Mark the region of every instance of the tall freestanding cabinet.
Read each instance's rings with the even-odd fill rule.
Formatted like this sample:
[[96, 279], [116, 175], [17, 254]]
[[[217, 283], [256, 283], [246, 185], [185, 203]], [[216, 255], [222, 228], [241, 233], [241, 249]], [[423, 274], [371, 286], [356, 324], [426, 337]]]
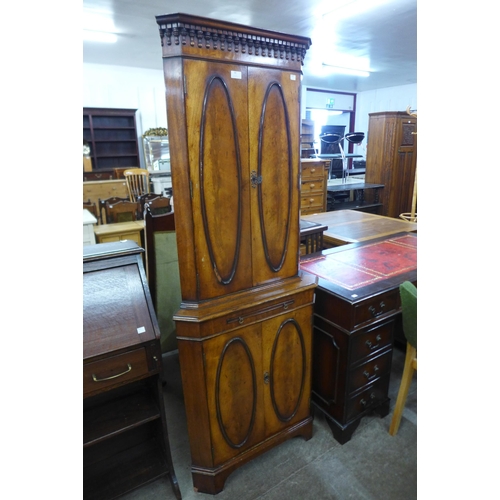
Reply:
[[365, 179], [367, 183], [384, 184], [381, 196], [382, 206], [380, 210], [380, 215], [396, 217], [403, 213], [409, 213], [411, 210], [417, 159], [417, 117], [404, 112], [378, 112], [369, 114], [369, 123]]
[[301, 435], [308, 439], [312, 436], [312, 418], [310, 412], [312, 309], [315, 279], [299, 274], [300, 136], [300, 93], [301, 67], [310, 39], [184, 14], [157, 16], [161, 40], [165, 81], [172, 178], [182, 295], [181, 308], [175, 317], [191, 452], [193, 485], [197, 491], [214, 494], [221, 491], [229, 474], [252, 458], [291, 437]]

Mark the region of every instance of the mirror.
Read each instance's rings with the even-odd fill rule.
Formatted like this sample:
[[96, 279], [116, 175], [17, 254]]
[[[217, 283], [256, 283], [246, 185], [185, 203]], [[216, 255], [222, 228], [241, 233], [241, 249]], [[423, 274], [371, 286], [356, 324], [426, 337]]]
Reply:
[[155, 134], [151, 134], [148, 130], [143, 136], [143, 148], [146, 168], [150, 171], [160, 171], [166, 174], [170, 174], [170, 157], [168, 136], [166, 129], [161, 129], [165, 131], [160, 135], [156, 129], [154, 129]]

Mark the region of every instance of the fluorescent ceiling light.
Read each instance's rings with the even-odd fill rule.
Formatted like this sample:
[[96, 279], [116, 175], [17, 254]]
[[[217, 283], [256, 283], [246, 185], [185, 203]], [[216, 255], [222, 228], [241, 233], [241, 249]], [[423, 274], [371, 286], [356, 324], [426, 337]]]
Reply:
[[113, 33], [98, 31], [87, 30], [83, 30], [83, 39], [86, 41], [91, 41], [107, 43], [115, 43], [117, 40], [117, 35]]

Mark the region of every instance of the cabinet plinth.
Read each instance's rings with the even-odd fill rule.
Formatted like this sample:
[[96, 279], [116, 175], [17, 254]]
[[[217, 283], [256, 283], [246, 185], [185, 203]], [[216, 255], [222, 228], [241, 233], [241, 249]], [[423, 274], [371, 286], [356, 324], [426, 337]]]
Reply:
[[[222, 490], [226, 478], [235, 468], [287, 438], [299, 434], [310, 437], [312, 422], [309, 407], [312, 305], [315, 282], [299, 276], [300, 144], [300, 91], [301, 67], [310, 39], [184, 14], [157, 16], [161, 40], [165, 81], [172, 181], [176, 210], [176, 226], [182, 300], [181, 309], [175, 317], [192, 459], [193, 482], [197, 491], [214, 494]], [[288, 353], [298, 364], [296, 368], [285, 370], [281, 367]]]

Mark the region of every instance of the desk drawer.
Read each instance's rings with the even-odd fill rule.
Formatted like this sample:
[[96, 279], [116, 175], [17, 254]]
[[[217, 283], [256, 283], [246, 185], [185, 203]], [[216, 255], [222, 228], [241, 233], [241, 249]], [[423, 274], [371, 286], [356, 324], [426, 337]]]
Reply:
[[381, 377], [390, 373], [392, 354], [392, 349], [378, 356], [373, 359], [354, 369], [351, 373], [348, 392], [351, 393], [360, 389], [364, 386], [374, 382], [381, 378]]
[[378, 406], [387, 400], [390, 374], [387, 374], [377, 381], [366, 388], [365, 390], [349, 399], [347, 404], [346, 421], [349, 421], [362, 413], [370, 409]]
[[104, 391], [129, 382], [143, 378], [149, 374], [146, 352], [145, 348], [141, 348], [83, 365], [83, 392], [85, 397]]
[[399, 311], [400, 304], [399, 293], [399, 289], [395, 288], [394, 290], [385, 293], [356, 305], [355, 304], [354, 317], [354, 328], [364, 323], [374, 320], [380, 316], [389, 314], [390, 313], [394, 314]]
[[129, 232], [125, 232], [117, 234], [103, 235], [98, 235], [97, 237], [98, 243], [105, 243], [122, 241], [127, 240], [131, 240], [136, 242], [140, 246], [142, 245], [141, 240], [141, 236], [140, 231], [131, 231]]
[[352, 362], [355, 362], [371, 356], [382, 349], [386, 348], [392, 344], [394, 324], [393, 319], [368, 331], [354, 337], [352, 341]]

